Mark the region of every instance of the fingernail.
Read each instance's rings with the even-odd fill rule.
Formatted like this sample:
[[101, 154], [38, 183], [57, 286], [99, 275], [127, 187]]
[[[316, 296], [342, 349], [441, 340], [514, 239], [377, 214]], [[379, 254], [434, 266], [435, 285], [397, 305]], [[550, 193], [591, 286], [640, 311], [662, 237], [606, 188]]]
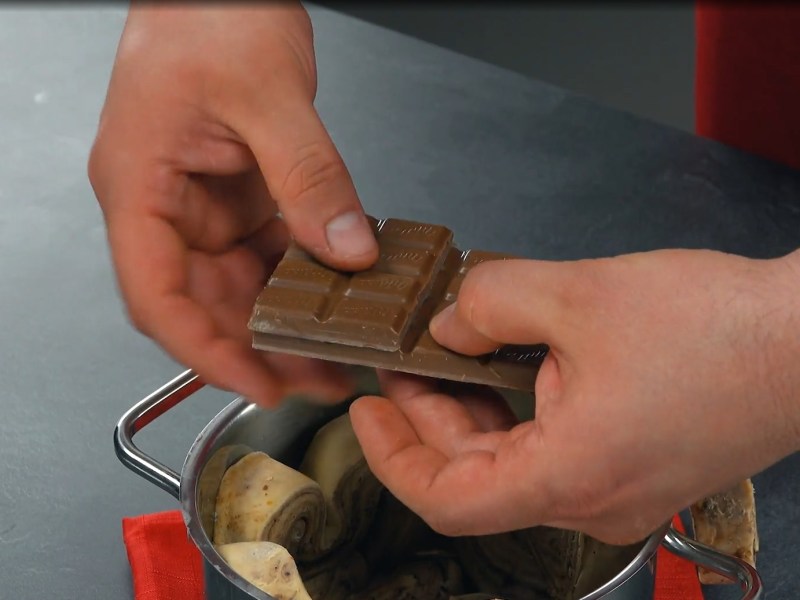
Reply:
[[353, 211], [337, 216], [326, 225], [326, 235], [331, 252], [338, 257], [344, 258], [361, 256], [374, 252], [377, 244], [371, 228], [361, 212]]
[[432, 332], [440, 327], [443, 322], [451, 318], [455, 310], [456, 305], [454, 303], [449, 305], [444, 309], [434, 316], [430, 321], [429, 328]]

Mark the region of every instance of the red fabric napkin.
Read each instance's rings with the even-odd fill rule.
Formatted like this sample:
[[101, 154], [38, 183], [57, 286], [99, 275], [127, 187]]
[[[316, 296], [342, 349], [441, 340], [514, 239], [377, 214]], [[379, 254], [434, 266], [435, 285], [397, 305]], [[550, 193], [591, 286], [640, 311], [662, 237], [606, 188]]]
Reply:
[[[135, 600], [204, 600], [202, 561], [200, 553], [189, 539], [179, 510], [122, 519], [123, 535], [131, 567]], [[694, 566], [690, 563], [679, 559], [662, 548], [659, 551], [655, 600], [702, 600], [703, 596]], [[679, 530], [684, 531], [680, 519], [676, 516], [674, 524]]]
[[[697, 574], [696, 567], [691, 563], [676, 556], [662, 546], [658, 549], [655, 594], [655, 600], [703, 600], [703, 595]], [[676, 515], [673, 519], [673, 527], [681, 532], [686, 532], [680, 517]]]
[[187, 531], [180, 512], [176, 510], [132, 517], [123, 519], [123, 536], [132, 573], [134, 596], [136, 600], [204, 600], [203, 570], [201, 554], [188, 537]]

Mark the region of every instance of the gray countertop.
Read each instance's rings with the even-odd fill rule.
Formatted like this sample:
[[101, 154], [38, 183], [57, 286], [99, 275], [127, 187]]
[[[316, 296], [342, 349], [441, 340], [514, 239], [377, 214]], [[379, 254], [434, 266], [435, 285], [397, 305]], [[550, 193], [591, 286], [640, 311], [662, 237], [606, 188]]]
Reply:
[[[84, 172], [124, 15], [123, 7], [20, 8], [0, 8], [0, 315], [0, 458], [0, 599], [130, 599], [130, 576], [120, 529], [121, 517], [177, 507], [169, 496], [124, 469], [114, 456], [111, 434], [116, 420], [131, 404], [183, 370], [127, 324], [114, 284], [101, 216]], [[350, 167], [365, 206], [375, 215], [407, 217], [450, 224], [462, 245], [544, 258], [573, 258], [673, 246], [714, 248], [755, 256], [774, 256], [800, 246], [800, 174], [729, 149], [604, 108], [566, 92], [327, 11], [314, 9], [320, 77], [319, 108]], [[800, 457], [795, 455], [756, 477], [762, 547], [759, 564], [771, 600], [800, 598], [800, 501]], [[138, 438], [142, 446], [167, 463], [178, 467], [197, 432], [233, 396], [209, 389], [162, 418]], [[712, 598], [737, 597], [733, 589], [709, 593]]]

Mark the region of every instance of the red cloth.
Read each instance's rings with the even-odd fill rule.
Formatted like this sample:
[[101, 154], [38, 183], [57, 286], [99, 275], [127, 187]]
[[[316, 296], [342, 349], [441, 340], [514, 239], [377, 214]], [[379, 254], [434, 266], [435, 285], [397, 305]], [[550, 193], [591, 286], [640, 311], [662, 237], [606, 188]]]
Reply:
[[699, 134], [800, 169], [800, 6], [793, 2], [708, 2], [700, 0], [696, 6], [696, 129]]
[[[203, 600], [203, 586], [202, 563], [200, 553], [188, 538], [180, 512], [171, 511], [123, 519], [123, 535], [132, 571], [134, 594], [136, 600]], [[701, 588], [693, 565], [674, 556], [662, 548], [659, 552], [656, 585], [656, 600], [703, 600]], [[676, 517], [673, 524], [683, 531], [681, 521]]]
[[180, 511], [170, 511], [122, 519], [123, 536], [132, 573], [135, 600], [204, 600], [203, 570], [200, 552], [189, 539]]
[[[691, 563], [677, 557], [662, 546], [658, 549], [655, 594], [655, 600], [703, 600], [703, 595], [697, 574], [696, 567]], [[673, 527], [681, 532], [686, 532], [680, 517], [676, 515], [673, 519]]]

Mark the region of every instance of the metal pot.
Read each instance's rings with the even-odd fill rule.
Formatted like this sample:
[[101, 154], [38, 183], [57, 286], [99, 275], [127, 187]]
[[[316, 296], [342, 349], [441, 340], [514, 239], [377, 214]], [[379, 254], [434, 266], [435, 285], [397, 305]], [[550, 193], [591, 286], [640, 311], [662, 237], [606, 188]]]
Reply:
[[[261, 450], [290, 465], [298, 463], [313, 435], [320, 426], [343, 411], [343, 407], [318, 407], [290, 401], [274, 411], [265, 411], [241, 398], [234, 400], [212, 419], [199, 434], [189, 451], [180, 474], [142, 452], [133, 442], [133, 435], [205, 385], [193, 372], [186, 371], [139, 402], [123, 415], [116, 427], [114, 437], [116, 454], [122, 463], [136, 473], [166, 491], [180, 501], [183, 516], [191, 539], [203, 556], [207, 600], [276, 600], [245, 581], [231, 569], [215, 550], [210, 540], [216, 494], [224, 471], [243, 455], [254, 450]], [[714, 571], [738, 583], [743, 591], [742, 600], [755, 600], [763, 597], [761, 579], [754, 568], [738, 558], [720, 553], [687, 537], [665, 525], [642, 542], [633, 559], [618, 571], [606, 574], [605, 581], [580, 600], [640, 600], [653, 598], [657, 550], [661, 544], [674, 554]]]

